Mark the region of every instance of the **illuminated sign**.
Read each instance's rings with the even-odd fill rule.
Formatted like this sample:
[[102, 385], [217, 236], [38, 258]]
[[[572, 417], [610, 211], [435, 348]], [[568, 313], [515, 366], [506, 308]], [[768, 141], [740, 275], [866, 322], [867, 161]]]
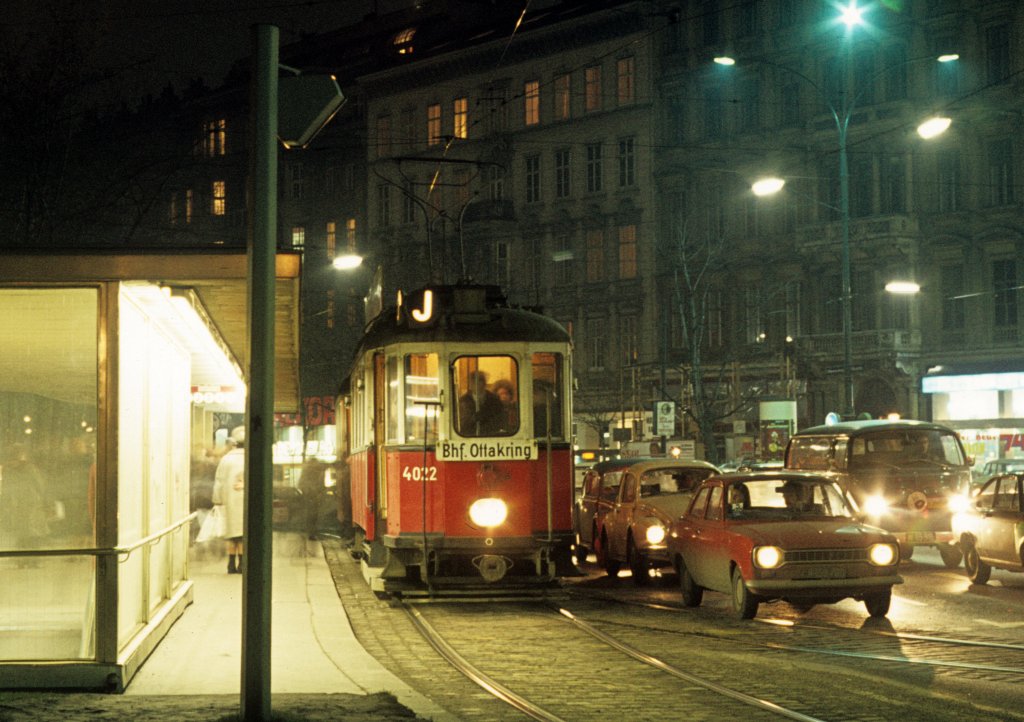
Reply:
[[927, 393], [949, 393], [959, 391], [999, 390], [1006, 390], [1024, 388], [1024, 372], [1008, 372], [982, 374], [926, 377], [922, 379], [922, 392]]
[[484, 461], [507, 460], [530, 460], [537, 457], [537, 447], [536, 442], [485, 440], [487, 441], [442, 441], [437, 444], [436, 451], [437, 459], [447, 461]]
[[[422, 296], [421, 308], [409, 307], [409, 312], [413, 320], [418, 323], [423, 324], [431, 322], [434, 318], [433, 297], [433, 292], [429, 289], [424, 289]], [[401, 320], [403, 307], [405, 304], [405, 299], [401, 290], [398, 290], [396, 298], [396, 320]]]

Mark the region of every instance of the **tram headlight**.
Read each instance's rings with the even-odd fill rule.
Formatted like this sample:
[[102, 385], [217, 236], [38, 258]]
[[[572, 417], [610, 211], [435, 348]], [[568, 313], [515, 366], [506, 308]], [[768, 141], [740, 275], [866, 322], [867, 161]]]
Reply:
[[484, 528], [492, 528], [501, 525], [507, 519], [508, 509], [506, 504], [503, 500], [496, 498], [482, 498], [473, 502], [469, 508], [469, 517], [474, 525]]
[[887, 512], [889, 507], [885, 498], [880, 495], [873, 495], [865, 499], [863, 506], [865, 513], [873, 517], [879, 517], [883, 515]]
[[645, 535], [649, 545], [659, 545], [664, 541], [666, 534], [665, 528], [658, 523], [647, 528]]
[[781, 548], [774, 546], [759, 546], [754, 548], [753, 555], [753, 559], [756, 566], [762, 569], [775, 569], [782, 565], [784, 558], [784, 553]]
[[889, 566], [895, 564], [898, 559], [898, 552], [896, 544], [886, 543], [877, 543], [871, 545], [868, 549], [868, 559], [870, 563], [876, 566]]

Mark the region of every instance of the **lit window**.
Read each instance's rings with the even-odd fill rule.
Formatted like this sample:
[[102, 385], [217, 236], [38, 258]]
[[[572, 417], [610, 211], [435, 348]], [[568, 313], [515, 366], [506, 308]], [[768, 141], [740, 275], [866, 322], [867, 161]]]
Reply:
[[326, 299], [325, 320], [327, 328], [334, 328], [335, 308], [335, 294], [334, 289], [328, 289], [326, 293]]
[[585, 69], [585, 86], [584, 90], [585, 102], [585, 111], [589, 113], [598, 111], [602, 108], [601, 99], [601, 70], [600, 66], [591, 66]]
[[427, 127], [428, 145], [437, 145], [441, 143], [441, 108], [440, 104], [433, 104], [427, 107]]
[[633, 57], [619, 59], [617, 62], [617, 101], [620, 106], [631, 104], [635, 101], [635, 92], [634, 61]]
[[185, 207], [185, 217], [186, 223], [191, 223], [193, 214], [193, 191], [189, 188], [185, 193], [186, 202]]
[[208, 121], [204, 124], [205, 135], [204, 140], [204, 149], [206, 157], [211, 157], [224, 155], [226, 151], [226, 119], [216, 119], [218, 120]]
[[540, 86], [538, 81], [530, 81], [524, 84], [524, 122], [526, 126], [539, 124], [539, 114]]
[[176, 225], [178, 220], [177, 195], [176, 193], [172, 193], [170, 197], [169, 208], [169, 223], [172, 225]]
[[619, 226], [618, 232], [619, 240], [619, 277], [623, 279], [629, 279], [637, 277], [637, 260], [636, 225]]
[[413, 51], [413, 40], [416, 33], [416, 28], [406, 28], [393, 36], [392, 43], [398, 54], [411, 54]]
[[221, 216], [225, 214], [226, 210], [226, 193], [224, 181], [214, 181], [212, 184], [212, 205], [211, 210], [213, 215]]
[[571, 99], [570, 92], [571, 86], [569, 74], [562, 74], [555, 77], [554, 82], [554, 116], [556, 120], [565, 120], [570, 117], [571, 107]]
[[333, 220], [326, 223], [326, 242], [327, 258], [329, 262], [334, 260], [336, 253], [336, 224]]
[[468, 101], [466, 97], [455, 99], [453, 103], [453, 137], [464, 139], [468, 137]]
[[356, 247], [356, 218], [350, 218], [346, 220], [346, 243], [348, 251], [354, 251]]
[[303, 226], [293, 226], [291, 232], [291, 243], [293, 248], [303, 248], [305, 241], [305, 230]]

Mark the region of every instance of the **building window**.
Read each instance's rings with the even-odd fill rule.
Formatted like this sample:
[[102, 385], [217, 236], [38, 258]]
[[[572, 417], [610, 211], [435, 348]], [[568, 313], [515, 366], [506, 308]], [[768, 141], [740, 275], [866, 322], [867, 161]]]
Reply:
[[432, 146], [440, 144], [442, 140], [441, 127], [441, 108], [440, 104], [430, 104], [427, 109], [427, 131], [428, 145]]
[[686, 139], [686, 113], [687, 107], [684, 99], [679, 96], [673, 96], [668, 99], [668, 124], [666, 140], [670, 143], [675, 144], [682, 144]]
[[619, 187], [630, 187], [635, 185], [636, 173], [635, 140], [633, 137], [619, 139], [618, 145]]
[[453, 135], [455, 138], [466, 139], [468, 136], [468, 101], [466, 97], [458, 98], [453, 101]]
[[302, 163], [290, 163], [288, 166], [290, 184], [289, 185], [290, 195], [293, 200], [300, 200], [303, 198], [304, 184], [304, 171]]
[[377, 213], [378, 225], [382, 226], [386, 226], [390, 224], [390, 184], [383, 183], [378, 185], [377, 190]]
[[177, 225], [178, 217], [177, 197], [177, 193], [171, 193], [169, 201], [168, 218], [170, 225]]
[[524, 124], [529, 126], [538, 124], [540, 119], [540, 86], [539, 81], [534, 80], [524, 83]]
[[876, 309], [878, 297], [878, 291], [871, 271], [854, 271], [851, 276], [851, 294], [856, 301], [852, 305], [852, 330], [857, 331], [871, 330], [877, 328], [876, 315]]
[[555, 164], [556, 198], [566, 198], [570, 197], [571, 187], [570, 183], [571, 179], [571, 151], [567, 150], [560, 150], [555, 152]]
[[554, 268], [555, 286], [562, 287], [572, 284], [572, 272], [573, 252], [569, 235], [563, 233], [555, 237], [554, 241], [555, 251], [552, 257]]
[[1009, 328], [1016, 327], [1018, 314], [1017, 307], [1018, 283], [1015, 259], [1001, 259], [993, 261], [992, 266], [994, 297], [994, 325], [998, 328]]
[[305, 230], [304, 226], [293, 226], [291, 230], [291, 244], [293, 248], [300, 249], [304, 248], [305, 242]]
[[204, 145], [205, 155], [209, 157], [222, 156], [226, 154], [226, 119], [223, 118], [205, 122], [205, 141]]
[[336, 232], [336, 224], [333, 220], [326, 223], [326, 251], [328, 261], [333, 261], [336, 255], [336, 243], [337, 239]]
[[326, 294], [325, 323], [327, 328], [334, 328], [335, 312], [335, 293], [334, 289], [327, 289]]
[[416, 28], [411, 27], [402, 30], [394, 35], [392, 39], [392, 43], [393, 47], [398, 54], [404, 55], [413, 53], [414, 49], [413, 42], [416, 32]]
[[989, 143], [989, 205], [994, 206], [1008, 205], [1014, 202], [1013, 175], [1013, 150], [1011, 141], [1007, 138]]
[[417, 134], [417, 116], [416, 109], [412, 107], [407, 107], [402, 110], [399, 117], [400, 127], [399, 142], [403, 144], [403, 150], [407, 151], [414, 150], [416, 146]]
[[1000, 25], [987, 28], [985, 33], [987, 78], [988, 83], [997, 83], [1006, 79], [1010, 72], [1010, 41], [1009, 29], [1007, 25]]
[[723, 111], [722, 92], [719, 87], [706, 87], [704, 95], [704, 133], [706, 138], [711, 139], [720, 139], [724, 134]]
[[402, 195], [402, 223], [408, 224], [416, 222], [416, 205], [414, 199], [415, 197], [413, 189], [413, 184], [412, 180], [406, 180], [404, 186], [404, 191]]
[[618, 227], [619, 253], [619, 275], [620, 279], [632, 279], [637, 277], [637, 253], [636, 226], [632, 224]]
[[194, 198], [192, 189], [185, 190], [185, 220], [187, 224], [191, 223], [193, 215]]
[[960, 210], [960, 166], [959, 153], [955, 151], [939, 151], [937, 158], [937, 203], [939, 212], [955, 212]]
[[603, 371], [605, 366], [606, 343], [604, 333], [607, 321], [605, 318], [592, 318], [586, 320], [586, 338], [588, 371]]
[[556, 120], [565, 120], [570, 117], [571, 107], [571, 88], [570, 75], [567, 73], [558, 75], [554, 78], [554, 116]]
[[631, 57], [619, 59], [616, 64], [617, 88], [617, 102], [619, 106], [629, 105], [635, 102], [635, 59]]
[[942, 296], [941, 319], [941, 326], [944, 331], [962, 331], [966, 324], [966, 315], [963, 278], [964, 270], [962, 265], [945, 265], [940, 268], [940, 292]]
[[494, 265], [495, 281], [504, 289], [508, 289], [511, 284], [510, 267], [511, 269], [510, 259], [509, 244], [505, 241], [496, 241], [494, 247]]
[[525, 156], [525, 179], [526, 203], [532, 203], [539, 202], [541, 198], [540, 155]]
[[211, 210], [212, 214], [218, 216], [223, 216], [226, 212], [226, 187], [224, 181], [212, 181]]
[[502, 200], [504, 196], [504, 168], [500, 166], [492, 166], [489, 167], [487, 175], [488, 183], [488, 191], [490, 200], [495, 201]]
[[356, 249], [356, 232], [357, 224], [355, 218], [350, 218], [346, 220], [346, 250], [353, 253]]
[[586, 144], [586, 172], [587, 192], [599, 192], [603, 190], [602, 175], [603, 175], [602, 158], [602, 143]]
[[907, 209], [906, 198], [906, 165], [903, 155], [898, 154], [883, 157], [880, 170], [881, 192], [880, 201], [882, 214], [906, 213]]
[[586, 277], [588, 282], [593, 283], [602, 281], [604, 278], [604, 233], [602, 229], [589, 229], [586, 234]]
[[590, 66], [585, 69], [584, 75], [585, 79], [584, 98], [584, 104], [585, 112], [590, 113], [598, 111], [602, 109], [601, 86], [601, 66]]
[[381, 115], [376, 120], [376, 155], [378, 158], [390, 156], [391, 151], [391, 120], [389, 115]]
[[802, 121], [800, 109], [800, 87], [798, 83], [789, 83], [782, 87], [781, 96], [782, 100], [781, 115], [781, 123], [783, 127], [796, 127], [800, 126]]
[[762, 301], [759, 289], [755, 288], [748, 288], [743, 291], [744, 301], [744, 339], [746, 343], [751, 344], [758, 343], [763, 340], [764, 327], [762, 317]]

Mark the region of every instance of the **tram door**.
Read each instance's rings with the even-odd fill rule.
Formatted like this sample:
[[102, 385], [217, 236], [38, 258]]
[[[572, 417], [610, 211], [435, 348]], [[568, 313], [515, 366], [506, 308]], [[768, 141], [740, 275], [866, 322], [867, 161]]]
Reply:
[[386, 413], [387, 409], [387, 371], [385, 355], [379, 353], [374, 355], [373, 439], [375, 458], [375, 538], [380, 538], [386, 532], [387, 503], [385, 443], [387, 439]]

